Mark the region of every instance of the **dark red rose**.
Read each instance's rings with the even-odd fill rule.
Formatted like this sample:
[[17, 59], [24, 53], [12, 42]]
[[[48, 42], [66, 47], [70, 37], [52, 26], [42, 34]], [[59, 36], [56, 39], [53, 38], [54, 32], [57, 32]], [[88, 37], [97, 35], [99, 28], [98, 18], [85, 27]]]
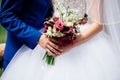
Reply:
[[58, 38], [58, 37], [55, 38], [58, 42], [60, 46], [67, 46], [68, 44], [75, 43], [76, 39], [76, 36], [72, 37], [74, 35], [69, 35], [71, 36], [66, 36]]
[[61, 32], [65, 34], [71, 34], [73, 31], [73, 27], [72, 26], [70, 27], [64, 27], [64, 28]]

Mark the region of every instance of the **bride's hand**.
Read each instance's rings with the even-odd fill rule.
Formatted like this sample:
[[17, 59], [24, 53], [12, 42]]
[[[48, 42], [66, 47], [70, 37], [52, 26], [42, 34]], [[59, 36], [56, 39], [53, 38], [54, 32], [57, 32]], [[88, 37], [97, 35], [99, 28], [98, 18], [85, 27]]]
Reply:
[[74, 47], [78, 45], [80, 45], [92, 38], [94, 36], [101, 31], [102, 31], [103, 28], [102, 25], [101, 25], [97, 23], [93, 23], [92, 22], [91, 27], [89, 27], [83, 31], [78, 34], [77, 37], [76, 43], [73, 43], [72, 45], [72, 43], [66, 46], [62, 46], [62, 50], [63, 50], [62, 54], [68, 51]]
[[[83, 37], [81, 36], [81, 34], [79, 34], [76, 36], [76, 40], [75, 43], [71, 43], [65, 46], [61, 46], [61, 49], [62, 49], [62, 53], [59, 55], [64, 54], [66, 52], [70, 50], [73, 48], [83, 43], [84, 40]], [[79, 40], [79, 38], [82, 40]], [[80, 37], [81, 37], [81, 38]]]
[[56, 43], [55, 45], [55, 40], [52, 39], [47, 37], [47, 36], [43, 34], [40, 38], [39, 41], [39, 46], [40, 44], [42, 48], [43, 47], [48, 53], [50, 55], [54, 56], [54, 57], [61, 54], [62, 50], [60, 48]]

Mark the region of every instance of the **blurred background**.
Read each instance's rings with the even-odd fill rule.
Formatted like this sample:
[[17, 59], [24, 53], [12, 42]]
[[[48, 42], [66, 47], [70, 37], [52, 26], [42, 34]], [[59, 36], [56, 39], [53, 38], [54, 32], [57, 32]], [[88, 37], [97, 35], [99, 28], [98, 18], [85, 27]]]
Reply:
[[6, 39], [6, 31], [2, 26], [1, 24], [0, 27], [0, 44], [5, 43]]
[[6, 31], [0, 24], [0, 51], [1, 49], [0, 54], [0, 69], [1, 67], [0, 72], [0, 76], [2, 73], [2, 60], [3, 54], [4, 46], [6, 39]]
[[[0, 23], [0, 44], [3, 43], [5, 43], [6, 39], [6, 31], [2, 26]], [[2, 0], [0, 0], [0, 6], [1, 8], [1, 4]]]
[[[0, 77], [2, 73], [2, 63], [3, 53], [4, 47], [6, 40], [6, 30], [3, 28], [1, 24], [0, 25]], [[2, 0], [0, 0], [0, 6], [1, 8], [1, 4]]]

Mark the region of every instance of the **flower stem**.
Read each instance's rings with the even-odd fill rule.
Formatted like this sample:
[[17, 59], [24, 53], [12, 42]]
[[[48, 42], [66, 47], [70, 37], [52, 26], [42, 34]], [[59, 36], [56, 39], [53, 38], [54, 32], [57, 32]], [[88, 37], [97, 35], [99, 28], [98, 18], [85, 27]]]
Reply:
[[55, 63], [54, 58], [55, 57], [48, 55], [48, 52], [46, 52], [43, 58], [44, 61], [49, 65], [54, 65], [54, 61]]

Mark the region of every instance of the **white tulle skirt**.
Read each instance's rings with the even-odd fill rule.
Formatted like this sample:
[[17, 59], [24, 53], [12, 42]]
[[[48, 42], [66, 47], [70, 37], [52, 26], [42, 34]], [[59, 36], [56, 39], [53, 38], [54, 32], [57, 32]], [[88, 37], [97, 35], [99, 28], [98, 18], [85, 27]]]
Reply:
[[[74, 48], [62, 55], [55, 58], [55, 65], [53, 66], [47, 66], [42, 59], [44, 54], [45, 54], [45, 50], [38, 45], [36, 47], [33, 51], [29, 48], [25, 46], [21, 47], [21, 48], [16, 54], [13, 59], [8, 66], [4, 72], [0, 80], [120, 80], [120, 53], [116, 51], [113, 47], [113, 45], [109, 37], [106, 33], [102, 31], [93, 38], [88, 41], [85, 43]], [[85, 25], [80, 28], [84, 28], [82, 30], [88, 26], [90, 25]]]

